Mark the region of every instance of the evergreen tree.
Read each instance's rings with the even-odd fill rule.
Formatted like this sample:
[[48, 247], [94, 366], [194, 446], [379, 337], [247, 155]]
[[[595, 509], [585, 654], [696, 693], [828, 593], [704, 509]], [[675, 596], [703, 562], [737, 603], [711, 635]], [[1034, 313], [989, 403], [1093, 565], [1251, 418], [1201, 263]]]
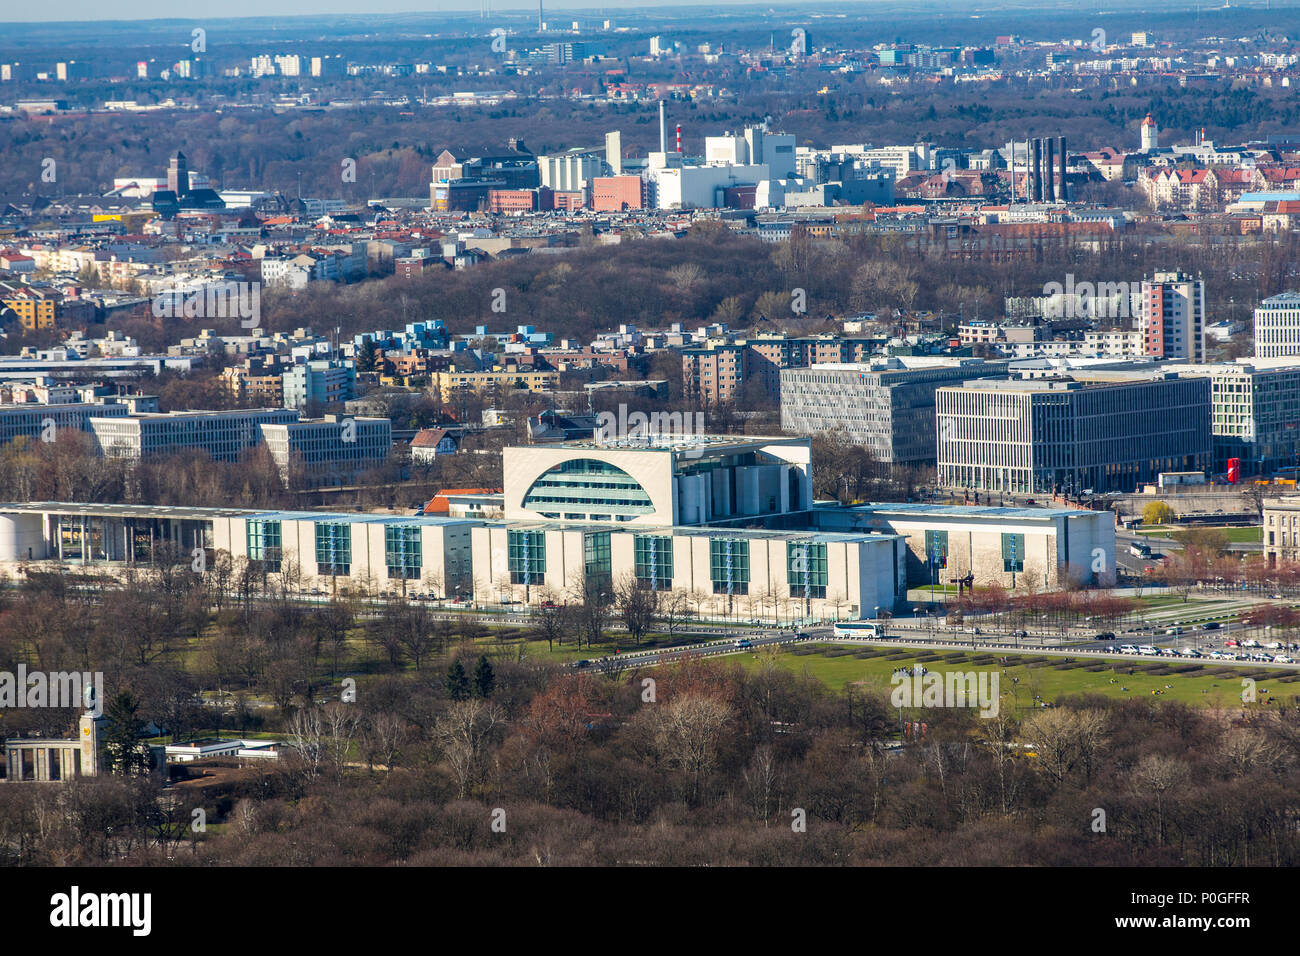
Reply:
[[495, 674], [487, 655], [481, 655], [478, 661], [474, 672], [473, 681], [475, 696], [486, 699], [491, 697], [495, 686]]
[[147, 773], [151, 765], [151, 756], [148, 746], [140, 739], [145, 731], [145, 723], [138, 715], [140, 703], [129, 691], [122, 690], [107, 702], [105, 712], [109, 720], [104, 739], [106, 762], [109, 772], [127, 775]]
[[466, 700], [470, 695], [470, 680], [461, 662], [457, 659], [448, 669], [446, 680], [446, 686], [449, 697], [455, 701]]

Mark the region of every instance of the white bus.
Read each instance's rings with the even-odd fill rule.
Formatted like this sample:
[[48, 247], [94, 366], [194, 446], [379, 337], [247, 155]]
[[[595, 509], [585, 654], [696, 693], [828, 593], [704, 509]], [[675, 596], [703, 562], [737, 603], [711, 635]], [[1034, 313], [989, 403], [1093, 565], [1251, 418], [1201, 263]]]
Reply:
[[867, 621], [848, 621], [844, 622], [835, 622], [833, 629], [833, 636], [840, 637], [875, 638], [879, 636], [880, 630], [878, 623]]

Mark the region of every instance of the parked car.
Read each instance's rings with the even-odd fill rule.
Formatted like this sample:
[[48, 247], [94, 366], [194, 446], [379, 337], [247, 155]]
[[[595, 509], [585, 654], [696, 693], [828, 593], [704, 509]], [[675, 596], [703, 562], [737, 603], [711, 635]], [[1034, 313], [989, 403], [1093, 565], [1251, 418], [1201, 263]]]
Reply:
[[1273, 662], [1276, 663], [1289, 664], [1294, 662], [1289, 656], [1279, 654], [1273, 657]]
[[576, 662], [574, 666], [580, 669], [590, 667], [592, 662], [586, 659], [581, 659]]
[[1192, 647], [1183, 647], [1180, 652], [1183, 656], [1198, 658], [1202, 656], [1200, 651]]
[[1137, 648], [1137, 653], [1150, 656], [1158, 655], [1159, 651], [1156, 647], [1149, 645], [1142, 645]]
[[1137, 646], [1129, 644], [1124, 644], [1119, 647], [1119, 652], [1125, 654], [1135, 654], [1139, 653], [1139, 649]]
[[1246, 639], [1241, 641], [1239, 646], [1246, 648], [1256, 648], [1260, 646], [1259, 642], [1254, 639]]

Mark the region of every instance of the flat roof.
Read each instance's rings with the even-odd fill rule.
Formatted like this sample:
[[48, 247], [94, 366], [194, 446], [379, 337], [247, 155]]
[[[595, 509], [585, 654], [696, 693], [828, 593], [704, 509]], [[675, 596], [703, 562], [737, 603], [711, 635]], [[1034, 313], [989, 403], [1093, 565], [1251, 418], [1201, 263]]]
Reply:
[[811, 529], [778, 529], [738, 528], [709, 525], [670, 525], [658, 526], [636, 525], [629, 523], [605, 523], [525, 520], [521, 521], [496, 519], [482, 522], [485, 527], [507, 527], [513, 530], [547, 530], [593, 532], [611, 532], [666, 536], [806, 541], [815, 543], [856, 542], [864, 539], [877, 540], [900, 539], [901, 535], [888, 532], [878, 532], [866, 529], [860, 531], [836, 532]]
[[346, 512], [290, 511], [225, 508], [205, 508], [181, 506], [50, 502], [32, 502], [28, 503], [0, 503], [0, 513], [50, 513], [123, 518], [171, 518], [181, 520], [212, 520], [226, 518], [255, 518], [263, 520], [296, 521], [326, 521], [371, 524], [416, 524], [430, 526], [478, 523], [479, 519], [467, 517], [444, 517], [421, 514], [385, 514]]
[[[701, 449], [723, 451], [732, 448], [743, 449], [775, 444], [807, 444], [811, 440], [806, 436], [746, 436], [691, 434], [650, 433], [643, 435], [634, 435], [608, 440], [589, 439], [551, 443], [539, 447], [571, 450], [677, 452]], [[533, 449], [540, 446], [512, 446], [519, 448]], [[682, 413], [684, 422], [688, 422], [687, 413]]]
[[1038, 519], [1101, 513], [1083, 509], [964, 505], [941, 505], [913, 502], [909, 503], [871, 503], [847, 506], [833, 504], [821, 506], [828, 510], [840, 509], [868, 513], [896, 513], [905, 515], [974, 518], [1001, 518]]

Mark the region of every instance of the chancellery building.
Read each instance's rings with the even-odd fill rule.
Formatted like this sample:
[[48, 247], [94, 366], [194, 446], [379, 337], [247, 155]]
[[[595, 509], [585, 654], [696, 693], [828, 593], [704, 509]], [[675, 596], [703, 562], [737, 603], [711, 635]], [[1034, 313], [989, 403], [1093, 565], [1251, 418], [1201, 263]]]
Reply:
[[1031, 585], [1037, 589], [1111, 583], [1114, 566], [1114, 515], [1086, 510], [885, 503], [846, 506], [814, 500], [808, 437], [649, 435], [506, 448], [502, 518], [222, 509], [48, 502], [0, 505], [0, 564], [11, 574], [16, 566], [51, 563], [116, 569], [151, 563], [162, 552], [209, 569], [224, 552], [237, 564], [246, 558], [302, 592], [429, 595], [484, 604], [571, 602], [593, 587], [616, 588], [634, 581], [656, 591], [677, 592], [699, 616], [779, 622], [870, 617], [905, 604], [909, 587], [950, 582], [971, 574], [976, 584]]

